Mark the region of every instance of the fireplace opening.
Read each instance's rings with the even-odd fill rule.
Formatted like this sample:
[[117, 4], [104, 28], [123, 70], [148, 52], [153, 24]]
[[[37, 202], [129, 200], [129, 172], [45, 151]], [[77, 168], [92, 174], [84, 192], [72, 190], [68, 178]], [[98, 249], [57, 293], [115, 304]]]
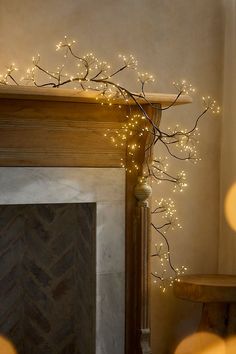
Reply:
[[96, 203], [63, 203], [54, 204], [0, 205], [0, 334], [8, 338], [14, 345], [18, 354], [95, 354], [96, 332], [95, 324], [96, 320]]

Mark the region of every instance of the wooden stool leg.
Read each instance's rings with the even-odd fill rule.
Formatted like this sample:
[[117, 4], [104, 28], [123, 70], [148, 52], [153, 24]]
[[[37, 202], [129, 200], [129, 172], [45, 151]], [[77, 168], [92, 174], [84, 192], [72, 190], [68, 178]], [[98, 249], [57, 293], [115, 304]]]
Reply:
[[227, 335], [228, 310], [228, 304], [224, 303], [203, 303], [202, 313], [201, 320], [199, 326], [198, 331], [202, 331], [211, 332], [224, 337], [225, 336]]

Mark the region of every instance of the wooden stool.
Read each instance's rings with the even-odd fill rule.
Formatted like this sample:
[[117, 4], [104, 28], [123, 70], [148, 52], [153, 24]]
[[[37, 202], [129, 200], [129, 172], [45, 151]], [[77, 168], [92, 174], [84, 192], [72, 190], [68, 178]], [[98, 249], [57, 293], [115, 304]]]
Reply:
[[236, 334], [236, 276], [232, 275], [187, 275], [180, 277], [180, 282], [175, 282], [174, 288], [174, 292], [177, 297], [185, 300], [204, 303], [203, 304], [201, 320], [199, 326], [198, 331], [205, 331], [214, 333], [223, 337]]

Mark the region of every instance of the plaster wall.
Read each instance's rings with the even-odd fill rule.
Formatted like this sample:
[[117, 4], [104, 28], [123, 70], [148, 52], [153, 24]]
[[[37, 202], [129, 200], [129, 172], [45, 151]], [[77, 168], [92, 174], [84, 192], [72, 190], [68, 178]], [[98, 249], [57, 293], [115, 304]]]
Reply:
[[[28, 68], [31, 57], [39, 52], [49, 67], [55, 67], [57, 56], [54, 52], [54, 46], [66, 34], [77, 39], [83, 51], [91, 51], [115, 65], [117, 53], [133, 53], [140, 61], [140, 71], [147, 71], [156, 75], [157, 81], [150, 89], [151, 91], [174, 92], [171, 84], [173, 80], [188, 79], [203, 94], [210, 94], [220, 101], [221, 94], [222, 42], [222, 8], [220, 0], [103, 0], [98, 1], [86, 0], [51, 0], [39, 2], [35, 0], [0, 0], [0, 28], [1, 32], [0, 43], [1, 50], [0, 65], [1, 70], [10, 62], [14, 61], [23, 68]], [[217, 271], [219, 198], [219, 139], [220, 123], [219, 118], [207, 117], [201, 124], [201, 142], [199, 147], [202, 160], [197, 166], [187, 165], [189, 185], [185, 193], [175, 197], [184, 229], [172, 235], [170, 242], [175, 251], [174, 259], [177, 264], [187, 264], [190, 272], [208, 273]], [[152, 286], [152, 348], [154, 354], [172, 354], [174, 346], [181, 338], [194, 330], [200, 313], [200, 307], [175, 300], [170, 290], [165, 296], [160, 293], [157, 285]], [[198, 99], [194, 104], [181, 108], [177, 108], [163, 116], [163, 127], [176, 121], [191, 126], [191, 118], [199, 112]], [[169, 197], [170, 189], [163, 184], [154, 188], [154, 198], [165, 196]], [[182, 170], [184, 166], [173, 164], [173, 169]], [[127, 77], [131, 87], [133, 87], [133, 80]]]
[[[236, 106], [235, 96], [236, 92], [236, 83], [235, 79], [236, 75], [236, 66], [235, 62], [236, 52], [236, 0], [230, 0], [228, 1], [224, 1], [225, 27], [224, 70], [223, 112], [221, 148], [221, 219], [220, 236], [219, 259], [219, 272], [224, 273], [235, 274], [236, 270], [236, 261], [235, 257], [236, 247], [236, 232], [227, 221], [226, 204], [226, 199], [232, 189], [230, 188], [235, 188], [236, 178], [236, 147], [235, 140], [236, 122], [235, 118]], [[233, 219], [235, 219], [235, 191], [233, 198], [234, 202], [231, 206], [231, 211], [234, 210], [234, 215]]]

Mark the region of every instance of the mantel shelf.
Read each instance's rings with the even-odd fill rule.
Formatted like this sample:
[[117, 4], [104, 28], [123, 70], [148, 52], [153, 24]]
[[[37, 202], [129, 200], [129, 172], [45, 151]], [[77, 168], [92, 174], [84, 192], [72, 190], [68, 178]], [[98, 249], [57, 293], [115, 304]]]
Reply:
[[[11, 99], [16, 99], [50, 101], [72, 102], [91, 103], [98, 103], [97, 98], [99, 93], [92, 91], [77, 91], [72, 89], [52, 88], [42, 88], [26, 86], [0, 86], [0, 98]], [[176, 98], [176, 94], [152, 93], [147, 93], [146, 96], [147, 100], [152, 103], [158, 103], [163, 106], [167, 106], [173, 103]], [[186, 104], [192, 102], [192, 98], [187, 95], [181, 95], [175, 104]], [[125, 103], [124, 100], [116, 99], [113, 104], [120, 104], [124, 105], [129, 104], [134, 104], [134, 102]], [[145, 104], [144, 100], [140, 99], [139, 102]]]

